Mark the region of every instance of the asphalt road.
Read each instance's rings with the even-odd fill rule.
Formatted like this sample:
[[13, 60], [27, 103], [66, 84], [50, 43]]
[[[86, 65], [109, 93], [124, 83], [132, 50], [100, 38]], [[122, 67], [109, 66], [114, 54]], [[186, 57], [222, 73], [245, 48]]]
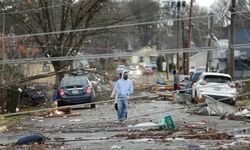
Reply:
[[[96, 109], [92, 109], [86, 108], [82, 109], [72, 110], [72, 114], [79, 112], [80, 116], [62, 117], [53, 117], [49, 118], [39, 117], [32, 117], [32, 119], [28, 120], [9, 128], [9, 132], [1, 133], [0, 140], [0, 149], [6, 148], [6, 144], [15, 143], [21, 136], [33, 133], [39, 133], [45, 136], [46, 138], [45, 144], [22, 146], [17, 146], [13, 145], [9, 148], [22, 149], [26, 148], [45, 149], [185, 149], [189, 148], [214, 149], [229, 147], [237, 146], [237, 144], [232, 145], [232, 143], [238, 140], [218, 135], [213, 136], [214, 133], [229, 131], [241, 128], [250, 127], [250, 123], [232, 120], [222, 120], [217, 116], [201, 116], [188, 113], [186, 106], [175, 102], [167, 101], [145, 101], [141, 100], [136, 102], [130, 102], [129, 109], [128, 120], [126, 124], [120, 124], [116, 122], [117, 114], [112, 105], [108, 104], [98, 105]], [[147, 130], [135, 130], [127, 129], [139, 123], [150, 122], [158, 124], [161, 117], [168, 116], [170, 115], [178, 129], [173, 131], [169, 129], [161, 130], [157, 129]], [[241, 146], [245, 144], [250, 147], [249, 143], [245, 143], [240, 145]], [[202, 135], [195, 137], [191, 137], [194, 135]]]

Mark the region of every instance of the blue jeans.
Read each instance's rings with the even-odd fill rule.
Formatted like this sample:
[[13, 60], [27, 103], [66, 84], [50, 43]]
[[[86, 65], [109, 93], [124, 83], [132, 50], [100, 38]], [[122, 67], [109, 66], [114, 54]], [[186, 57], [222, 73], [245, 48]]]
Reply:
[[127, 119], [128, 107], [128, 98], [122, 98], [118, 97], [117, 101], [118, 107], [118, 112], [117, 110], [118, 114], [118, 120], [122, 121]]

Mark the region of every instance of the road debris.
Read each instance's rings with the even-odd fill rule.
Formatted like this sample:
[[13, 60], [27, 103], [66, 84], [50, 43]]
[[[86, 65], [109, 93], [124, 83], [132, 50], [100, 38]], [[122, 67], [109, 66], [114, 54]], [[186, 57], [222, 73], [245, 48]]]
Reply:
[[153, 86], [152, 89], [153, 92], [164, 91], [173, 91], [174, 89], [175, 88], [171, 85], [158, 85], [160, 84]]
[[250, 111], [246, 109], [243, 110], [236, 113], [235, 112], [235, 116], [241, 116], [250, 117]]
[[53, 108], [49, 110], [41, 116], [44, 116], [45, 118], [58, 117], [68, 117], [81, 116], [81, 114], [79, 113], [73, 113], [71, 112], [71, 108], [69, 107], [64, 107], [66, 108], [62, 108], [56, 109], [58, 108]]
[[29, 144], [36, 143], [40, 144], [45, 142], [45, 137], [43, 135], [35, 134], [28, 134], [30, 135], [25, 135], [18, 139], [19, 140], [15, 143], [18, 145]]
[[162, 129], [166, 128], [167, 127], [170, 129], [175, 130], [176, 128], [176, 127], [173, 121], [171, 116], [167, 116], [165, 117], [160, 119], [159, 127]]
[[121, 149], [122, 147], [123, 146], [113, 145], [112, 145], [110, 149]]
[[198, 149], [199, 147], [199, 145], [191, 143], [187, 145], [188, 148], [192, 148], [193, 150], [193, 148]]
[[82, 120], [79, 118], [77, 119], [68, 120], [71, 122], [80, 122]]
[[159, 125], [155, 123], [150, 122], [146, 122], [144, 123], [140, 123], [133, 126], [132, 125], [133, 130], [138, 130], [142, 131], [152, 129], [159, 129]]
[[1, 126], [0, 129], [0, 133], [2, 133], [6, 131], [8, 131], [8, 130], [7, 126]]
[[231, 139], [231, 135], [230, 137], [227, 133], [206, 133], [202, 134], [199, 134], [185, 135], [180, 136], [186, 139], [193, 139], [208, 140], [227, 140]]

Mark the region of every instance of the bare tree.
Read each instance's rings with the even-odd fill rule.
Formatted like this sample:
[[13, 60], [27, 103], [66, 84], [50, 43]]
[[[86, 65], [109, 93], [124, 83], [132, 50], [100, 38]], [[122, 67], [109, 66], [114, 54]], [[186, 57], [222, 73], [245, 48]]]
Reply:
[[[103, 6], [109, 1], [107, 0], [53, 0], [54, 1], [48, 0], [26, 0], [22, 1], [18, 1], [18, 6], [16, 4], [17, 2], [8, 4], [12, 6], [12, 10], [8, 11], [8, 10], [4, 8], [6, 11], [8, 20], [14, 22], [18, 31], [24, 34], [47, 33], [56, 31], [60, 31], [73, 30], [87, 28], [91, 27], [95, 27], [94, 19]], [[84, 44], [84, 40], [88, 37], [99, 33], [96, 31], [84, 31], [80, 32], [72, 32], [64, 33], [48, 34], [41, 36], [34, 36], [32, 37], [42, 50], [45, 57], [73, 56], [77, 54], [77, 52], [81, 50]], [[52, 63], [54, 68], [56, 72], [69, 66], [71, 62], [67, 61], [54, 61]], [[56, 77], [56, 82], [58, 83], [64, 75], [58, 74]], [[16, 13], [10, 13], [12, 11], [18, 12]], [[3, 7], [7, 5], [2, 4]]]
[[212, 8], [212, 12], [214, 12], [214, 14], [217, 14], [215, 19], [215, 23], [221, 25], [219, 26], [224, 27], [228, 25], [229, 23], [230, 16], [229, 15], [230, 11], [229, 9], [230, 5], [230, 1], [228, 0], [220, 0], [218, 1], [211, 6]]

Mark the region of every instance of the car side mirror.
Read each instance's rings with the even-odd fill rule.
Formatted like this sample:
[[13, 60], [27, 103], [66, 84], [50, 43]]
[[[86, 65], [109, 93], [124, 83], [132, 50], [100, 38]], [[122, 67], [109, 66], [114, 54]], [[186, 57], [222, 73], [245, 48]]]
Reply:
[[237, 88], [241, 88], [241, 87], [240, 83], [236, 82], [235, 83], [235, 87]]

